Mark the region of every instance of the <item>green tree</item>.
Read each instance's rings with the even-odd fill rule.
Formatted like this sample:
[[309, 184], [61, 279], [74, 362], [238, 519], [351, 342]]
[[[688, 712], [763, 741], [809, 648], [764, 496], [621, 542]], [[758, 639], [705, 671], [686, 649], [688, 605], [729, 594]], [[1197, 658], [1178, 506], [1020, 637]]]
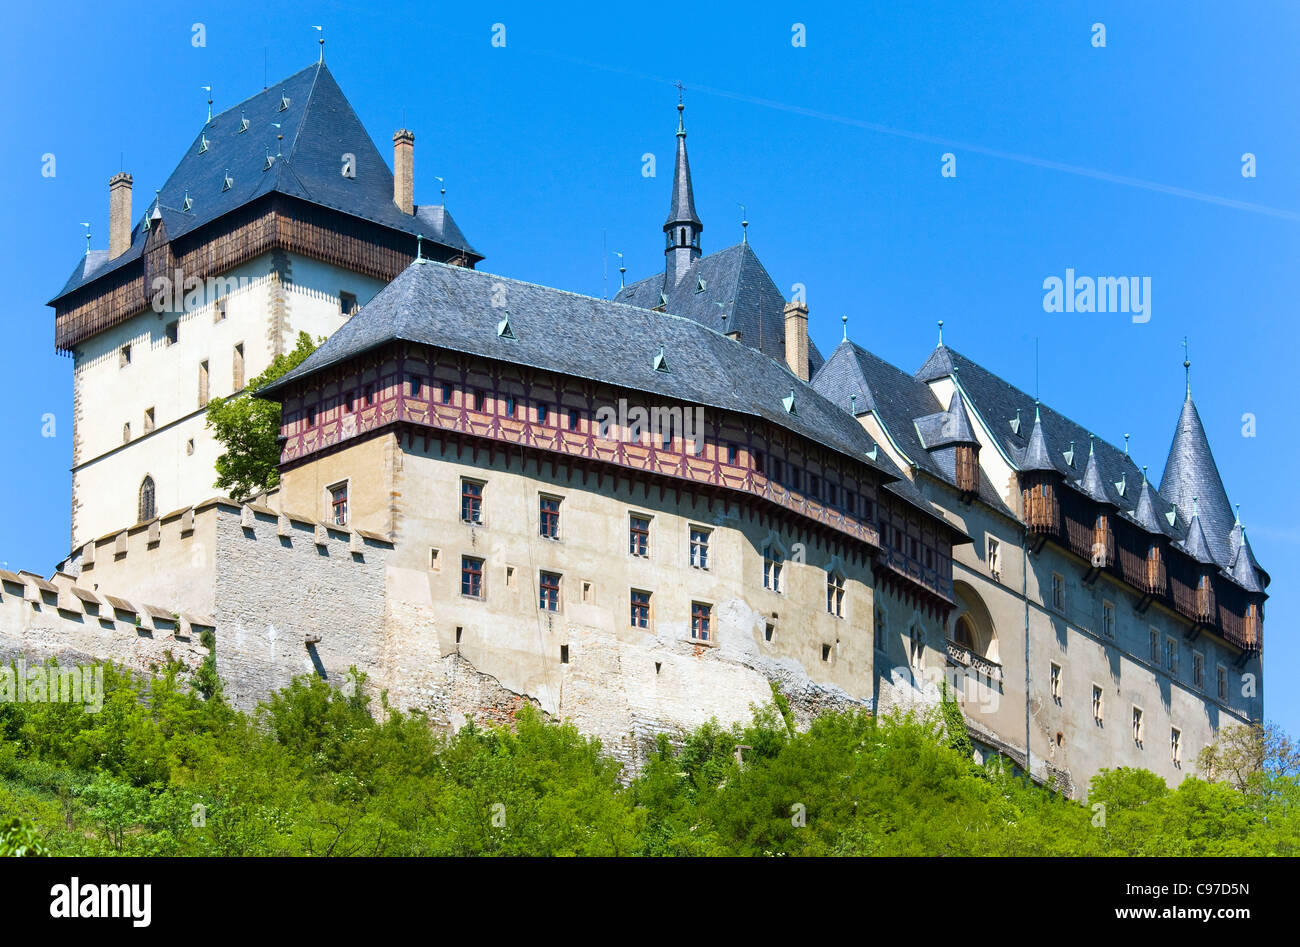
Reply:
[[225, 450], [216, 461], [217, 480], [214, 485], [217, 489], [227, 490], [234, 499], [242, 500], [278, 484], [280, 451], [277, 439], [280, 433], [281, 407], [279, 403], [257, 397], [257, 391], [289, 372], [307, 358], [317, 346], [306, 332], [299, 332], [296, 346], [291, 352], [277, 355], [267, 369], [248, 383], [243, 391], [228, 398], [213, 398], [207, 406], [206, 423]]

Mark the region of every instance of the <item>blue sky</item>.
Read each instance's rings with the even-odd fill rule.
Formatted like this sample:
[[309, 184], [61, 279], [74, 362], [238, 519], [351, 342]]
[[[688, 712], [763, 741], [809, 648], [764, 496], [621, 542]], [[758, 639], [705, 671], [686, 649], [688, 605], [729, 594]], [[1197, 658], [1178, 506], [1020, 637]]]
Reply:
[[[71, 435], [70, 359], [54, 354], [51, 298], [85, 249], [80, 221], [91, 221], [94, 247], [107, 246], [107, 179], [122, 167], [134, 174], [138, 210], [175, 164], [206, 116], [205, 84], [223, 109], [315, 60], [320, 23], [330, 67], [385, 156], [400, 125], [416, 130], [416, 202], [438, 200], [436, 174], [447, 178], [447, 204], [490, 271], [599, 296], [607, 243], [610, 295], [618, 285], [616, 250], [624, 253], [630, 281], [662, 268], [661, 227], [668, 204], [677, 80], [685, 83], [690, 152], [706, 253], [738, 242], [743, 202], [752, 244], [782, 290], [805, 283], [814, 340], [827, 352], [839, 339], [842, 313], [855, 340], [901, 366], [915, 370], [934, 344], [940, 317], [947, 343], [1031, 392], [1037, 380], [1042, 399], [1116, 444], [1129, 432], [1134, 456], [1158, 480], [1183, 397], [1182, 338], [1189, 337], [1193, 393], [1232, 501], [1239, 504], [1258, 558], [1273, 578], [1266, 619], [1266, 715], [1300, 734], [1300, 698], [1288, 677], [1300, 663], [1294, 578], [1300, 565], [1300, 519], [1290, 496], [1297, 462], [1295, 283], [1300, 247], [1300, 61], [1295, 54], [1300, 7], [1292, 3], [961, 3], [856, 3], [849, 12], [807, 3], [592, 5], [559, 12], [530, 5], [382, 5], [362, 12], [345, 4], [224, 4], [60, 4], [57, 17], [31, 7], [9, 13], [0, 68], [7, 94], [0, 145], [6, 242], [0, 268], [10, 293], [0, 357], [0, 394], [9, 427], [0, 468], [0, 562], [47, 573], [68, 550]], [[1127, 314], [1044, 313], [1042, 282], [1072, 266], [1078, 274], [1151, 277], [1151, 321], [1135, 324]], [[641, 155], [657, 155], [659, 176], [643, 178]], [[956, 155], [956, 178], [940, 176], [943, 153]], [[1242, 177], [1242, 154], [1256, 155], [1257, 177]], [[1095, 22], [1106, 24], [1106, 48], [1091, 45]], [[792, 46], [792, 24], [805, 24], [807, 46]], [[505, 24], [505, 48], [491, 46], [493, 23]], [[56, 176], [41, 176], [43, 154], [56, 155]], [[192, 46], [193, 23], [204, 23], [207, 46]], [[1246, 413], [1256, 416], [1256, 437], [1242, 436]], [[41, 436], [45, 414], [55, 415], [55, 437]]]

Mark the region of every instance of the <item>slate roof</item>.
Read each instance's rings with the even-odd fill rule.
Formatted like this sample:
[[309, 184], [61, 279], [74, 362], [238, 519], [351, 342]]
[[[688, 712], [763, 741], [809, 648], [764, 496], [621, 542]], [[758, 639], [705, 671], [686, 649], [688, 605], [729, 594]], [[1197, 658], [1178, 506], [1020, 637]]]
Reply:
[[1161, 493], [1182, 508], [1190, 509], [1195, 497], [1198, 514], [1202, 519], [1207, 539], [1217, 562], [1226, 568], [1230, 561], [1229, 536], [1233, 527], [1235, 517], [1211, 451], [1203, 426], [1189, 393], [1183, 404], [1160, 484]]
[[676, 156], [673, 187], [669, 213], [665, 223], [665, 229], [677, 224], [684, 223], [694, 224], [697, 229], [702, 231], [703, 227], [695, 208], [693, 190], [685, 141], [686, 137], [681, 115], [683, 106], [679, 103], [679, 124], [677, 133]]
[[[1028, 426], [1035, 401], [1030, 396], [949, 347], [941, 345], [932, 352], [915, 376], [923, 382], [951, 375], [956, 368], [959, 383], [1004, 450], [1018, 467], [1024, 462], [1033, 429], [1042, 432], [1042, 451], [1033, 450], [1034, 463], [1044, 459], [1074, 488], [1100, 502], [1108, 502], [1151, 533], [1162, 534], [1195, 557], [1199, 540], [1189, 534], [1193, 495], [1197, 497], [1196, 511], [1214, 563], [1238, 584], [1253, 591], [1261, 591], [1268, 578], [1253, 557], [1236, 573], [1238, 547], [1245, 541], [1241, 526], [1214, 535], [1221, 528], [1206, 517], [1206, 495], [1223, 490], [1204, 432], [1190, 399], [1185, 403], [1160, 490], [1156, 489], [1127, 454], [1044, 404], [1038, 406], [1042, 425]], [[1082, 473], [1078, 468], [1078, 446], [1091, 437], [1090, 454]], [[1010, 426], [1018, 411], [1021, 421], [1019, 434]], [[1075, 465], [1068, 463], [1065, 456], [1073, 442]], [[1125, 485], [1122, 495], [1116, 485]], [[1221, 522], [1220, 510], [1213, 515]]]
[[[897, 494], [933, 516], [938, 515], [884, 455], [868, 456], [878, 446], [854, 419], [772, 359], [692, 320], [431, 261], [411, 264], [299, 366], [261, 391], [274, 399], [292, 382], [395, 340], [420, 343], [596, 381], [763, 418], [877, 469]], [[498, 325], [507, 310], [514, 339], [498, 336]], [[656, 371], [653, 363], [662, 346], [669, 371]], [[793, 389], [795, 412], [787, 412], [784, 402]], [[492, 306], [493, 298], [506, 298], [509, 310]]]
[[[675, 286], [666, 290], [663, 272], [624, 287], [613, 298], [617, 302], [646, 309], [659, 307], [661, 291], [667, 296], [665, 312], [688, 318], [720, 333], [740, 331], [745, 345], [758, 350], [785, 366], [784, 297], [750, 246], [746, 241], [703, 257], [694, 262]], [[825, 360], [810, 339], [809, 346], [809, 377], [816, 373]]]
[[[861, 414], [873, 411], [895, 446], [903, 455], [930, 474], [955, 485], [955, 458], [952, 451], [926, 449], [923, 428], [941, 431], [945, 423], [957, 438], [973, 437], [964, 404], [960, 403], [960, 418], [950, 417], [928, 385], [849, 340], [845, 340], [838, 346], [812, 380], [812, 386], [835, 403], [842, 411]], [[981, 469], [979, 495], [982, 501], [1007, 515], [1011, 513]], [[932, 447], [941, 448], [966, 440], [950, 440], [940, 435]], [[917, 419], [926, 420], [926, 424], [918, 428]], [[934, 421], [925, 419], [941, 419], [936, 427]]]
[[[142, 225], [158, 206], [169, 237], [173, 240], [269, 193], [285, 194], [411, 234], [423, 234], [427, 239], [462, 252], [474, 260], [482, 259], [441, 205], [420, 206], [414, 215], [404, 215], [394, 202], [392, 172], [324, 63], [316, 63], [215, 116], [203, 125], [156, 196], [144, 190], [132, 195], [137, 220], [129, 249], [110, 261], [102, 249], [82, 259], [52, 303], [91, 281], [139, 258], [148, 232]], [[346, 178], [341, 173], [344, 153], [355, 155], [355, 178]], [[267, 154], [273, 155], [282, 154], [266, 169]], [[222, 190], [227, 173], [233, 183], [228, 190]], [[282, 97], [288, 100], [287, 108], [280, 110]], [[209, 147], [199, 153], [204, 139]], [[249, 123], [241, 133], [242, 119]], [[187, 195], [192, 205], [184, 209]]]

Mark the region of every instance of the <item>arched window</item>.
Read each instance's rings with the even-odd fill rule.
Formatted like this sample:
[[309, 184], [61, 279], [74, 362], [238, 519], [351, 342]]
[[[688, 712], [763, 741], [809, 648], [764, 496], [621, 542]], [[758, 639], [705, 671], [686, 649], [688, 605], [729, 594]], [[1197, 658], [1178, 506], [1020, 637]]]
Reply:
[[147, 475], [143, 480], [139, 489], [138, 510], [138, 522], [143, 522], [153, 519], [156, 513], [155, 483], [151, 476]]
[[686, 246], [686, 228], [680, 228], [679, 233], [679, 246]]
[[961, 615], [957, 621], [955, 631], [955, 640], [957, 644], [969, 650], [975, 649], [975, 634], [971, 620], [968, 615]]

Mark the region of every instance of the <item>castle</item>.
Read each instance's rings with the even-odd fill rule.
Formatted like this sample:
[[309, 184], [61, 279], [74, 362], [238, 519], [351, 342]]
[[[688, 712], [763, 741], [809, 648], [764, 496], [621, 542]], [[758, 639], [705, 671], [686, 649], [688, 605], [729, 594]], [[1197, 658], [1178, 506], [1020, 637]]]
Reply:
[[[1262, 718], [1262, 623], [1268, 581], [1229, 503], [1188, 386], [1159, 488], [1127, 454], [941, 343], [914, 373], [897, 368], [847, 337], [826, 356], [808, 338], [808, 306], [778, 290], [748, 241], [705, 255], [679, 102], [674, 177], [664, 235], [665, 268], [605, 301], [490, 274], [444, 206], [414, 203], [414, 133], [399, 129], [389, 169], [322, 61], [207, 120], [145, 212], [133, 219], [130, 175], [110, 180], [109, 250], [88, 252], [54, 300], [56, 347], [73, 355], [74, 425], [71, 552], [52, 577], [0, 572], [0, 658], [115, 659], [144, 670], [168, 653], [195, 666], [212, 648], [228, 695], [247, 708], [303, 672], [341, 683], [354, 664], [395, 708], [420, 710], [448, 728], [470, 719], [504, 720], [524, 701], [576, 723], [634, 769], [652, 739], [708, 720], [742, 721], [779, 688], [801, 721], [826, 708], [915, 706], [937, 700], [941, 676], [955, 687], [979, 756], [997, 752], [1074, 796], [1100, 767], [1141, 766], [1177, 783], [1223, 726]], [[203, 423], [208, 399], [238, 393], [303, 331], [328, 341], [261, 394], [282, 404], [280, 486], [243, 502], [211, 494], [219, 446]]]

